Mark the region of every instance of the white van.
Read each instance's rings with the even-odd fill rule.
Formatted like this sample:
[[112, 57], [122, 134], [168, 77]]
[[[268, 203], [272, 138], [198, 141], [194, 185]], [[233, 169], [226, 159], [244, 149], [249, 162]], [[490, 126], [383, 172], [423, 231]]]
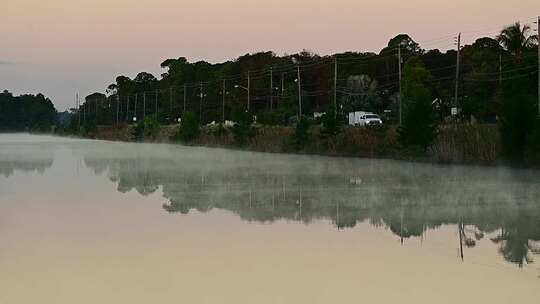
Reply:
[[367, 112], [352, 112], [350, 113], [349, 114], [349, 125], [354, 126], [366, 126], [381, 125], [383, 124], [381, 118], [377, 115], [373, 113]]

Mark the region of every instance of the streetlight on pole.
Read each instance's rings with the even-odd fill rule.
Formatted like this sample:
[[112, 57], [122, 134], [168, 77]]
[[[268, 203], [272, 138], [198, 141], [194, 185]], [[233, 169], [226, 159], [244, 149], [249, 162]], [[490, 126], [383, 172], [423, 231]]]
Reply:
[[539, 15], [537, 22], [537, 34], [538, 52], [538, 115], [540, 118], [540, 17]]
[[245, 87], [240, 85], [235, 85], [234, 87], [238, 89], [242, 89], [246, 91], [247, 91], [248, 98], [247, 103], [247, 111], [249, 112], [250, 109], [249, 94], [250, 96], [249, 91], [249, 87]]
[[336, 55], [334, 58], [334, 94], [333, 99], [334, 105], [334, 118], [338, 117], [337, 116], [337, 90], [338, 72], [338, 60]]
[[457, 37], [457, 46], [456, 67], [456, 73], [455, 86], [454, 103], [454, 107], [452, 111], [453, 113], [451, 114], [456, 115], [457, 115], [458, 109], [457, 111], [458, 105], [459, 84], [460, 70], [460, 61], [461, 41], [461, 33], [459, 33]]
[[273, 93], [274, 90], [273, 85], [273, 69], [271, 66], [270, 71], [270, 109], [271, 113], [273, 109]]
[[225, 110], [226, 92], [226, 79], [223, 79], [222, 94], [222, 119], [223, 125], [225, 122]]
[[399, 84], [399, 125], [402, 125], [402, 98], [403, 100], [402, 91], [402, 67], [401, 48], [401, 43], [399, 43], [398, 46], [398, 64]]
[[199, 110], [200, 122], [202, 125], [203, 113], [203, 99], [205, 95], [204, 96], [203, 87], [203, 82], [200, 82], [200, 108]]
[[298, 119], [300, 119], [302, 115], [302, 103], [301, 84], [301, 80], [300, 65], [298, 65], [297, 68], [297, 77], [298, 93], [298, 105], [299, 109], [298, 114]]

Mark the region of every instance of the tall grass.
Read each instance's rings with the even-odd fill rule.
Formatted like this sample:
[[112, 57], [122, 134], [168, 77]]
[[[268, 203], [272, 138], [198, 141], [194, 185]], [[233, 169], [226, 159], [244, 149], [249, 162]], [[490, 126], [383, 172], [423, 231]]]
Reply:
[[501, 151], [501, 141], [499, 131], [497, 125], [467, 125], [461, 124], [459, 125], [447, 125], [440, 128], [438, 136], [428, 152], [430, 157], [433, 161], [441, 163], [462, 164], [471, 164], [494, 165], [500, 159]]
[[[253, 128], [253, 134], [241, 148], [249, 150], [278, 153], [296, 153], [373, 158], [385, 158], [404, 159], [453, 164], [469, 164], [492, 165], [497, 164], [502, 158], [501, 138], [499, 128], [495, 125], [473, 125], [462, 124], [441, 126], [435, 141], [429, 148], [427, 154], [419, 155], [409, 153], [400, 146], [397, 127], [393, 126], [378, 128], [369, 128], [343, 127], [338, 134], [331, 136], [322, 135], [320, 126], [312, 126], [309, 130], [309, 141], [300, 149], [291, 144], [291, 139], [296, 130], [292, 127], [282, 126], [257, 126]], [[193, 140], [190, 144], [204, 146], [238, 148], [239, 146], [231, 130], [225, 128], [203, 127], [198, 137]], [[128, 141], [133, 139], [129, 137], [131, 126], [124, 125], [117, 128], [113, 127], [98, 127], [96, 138]], [[164, 141], [172, 136], [177, 130], [177, 126], [163, 126], [155, 138], [156, 141]]]

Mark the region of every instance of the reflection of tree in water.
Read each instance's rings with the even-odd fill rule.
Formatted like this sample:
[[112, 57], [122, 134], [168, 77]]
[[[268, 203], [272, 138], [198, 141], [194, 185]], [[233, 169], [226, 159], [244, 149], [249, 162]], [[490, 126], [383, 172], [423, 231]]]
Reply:
[[409, 238], [423, 236], [425, 232], [446, 225], [457, 225], [460, 252], [472, 247], [488, 233], [502, 232], [493, 241], [499, 244], [501, 254], [507, 261], [521, 265], [531, 261], [532, 253], [539, 252], [535, 242], [540, 240], [540, 207], [536, 201], [540, 193], [538, 177], [521, 176], [509, 171], [481, 168], [442, 167], [381, 161], [377, 162], [320, 158], [314, 163], [308, 158], [289, 156], [268, 156], [216, 150], [223, 154], [215, 155], [208, 151], [198, 154], [150, 155], [142, 151], [115, 158], [107, 155], [84, 156], [89, 167], [107, 167], [110, 180], [118, 182], [118, 191], [125, 192], [135, 189], [143, 195], [151, 194], [161, 186], [168, 203], [162, 206], [166, 212], [187, 214], [193, 211], [206, 212], [215, 208], [231, 211], [247, 221], [269, 223], [279, 220], [289, 220], [307, 223], [318, 220], [330, 220], [339, 229], [351, 228], [362, 222], [368, 222], [375, 226], [387, 228], [403, 241]]
[[499, 252], [503, 255], [506, 260], [519, 265], [521, 267], [525, 264], [533, 263], [533, 260], [531, 254], [540, 254], [540, 246], [538, 246], [538, 241], [540, 241], [540, 219], [537, 215], [525, 214], [521, 213], [519, 218], [510, 219], [511, 222], [504, 223], [498, 236], [492, 239], [494, 242], [500, 244]]
[[7, 177], [13, 175], [16, 171], [25, 172], [39, 172], [37, 173], [42, 174], [53, 165], [53, 152], [49, 150], [42, 150], [37, 153], [33, 151], [25, 149], [18, 149], [16, 150], [2, 147], [3, 150], [0, 150], [0, 175]]

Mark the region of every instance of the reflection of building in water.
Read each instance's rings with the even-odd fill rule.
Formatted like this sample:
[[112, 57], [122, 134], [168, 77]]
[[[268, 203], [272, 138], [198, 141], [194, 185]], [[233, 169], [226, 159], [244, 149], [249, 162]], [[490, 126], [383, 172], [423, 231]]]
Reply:
[[443, 167], [387, 161], [375, 161], [319, 158], [314, 162], [308, 157], [256, 154], [202, 149], [197, 153], [159, 154], [161, 151], [120, 151], [116, 154], [105, 151], [85, 155], [86, 164], [97, 171], [106, 172], [111, 180], [117, 182], [119, 191], [126, 192], [135, 189], [144, 196], [152, 193], [161, 186], [168, 203], [162, 206], [168, 212], [186, 214], [193, 210], [204, 212], [217, 208], [234, 212], [244, 220], [266, 223], [278, 220], [289, 220], [309, 223], [315, 220], [329, 220], [340, 229], [353, 227], [362, 222], [368, 222], [375, 226], [387, 228], [403, 241], [412, 237], [422, 237], [427, 230], [450, 224], [457, 226], [459, 253], [463, 258], [465, 249], [472, 247], [488, 233], [501, 233], [491, 240], [499, 245], [500, 252], [507, 261], [521, 265], [530, 262], [538, 247], [530, 245], [540, 240], [540, 207], [536, 199], [540, 196], [540, 178], [525, 172], [469, 167]]

